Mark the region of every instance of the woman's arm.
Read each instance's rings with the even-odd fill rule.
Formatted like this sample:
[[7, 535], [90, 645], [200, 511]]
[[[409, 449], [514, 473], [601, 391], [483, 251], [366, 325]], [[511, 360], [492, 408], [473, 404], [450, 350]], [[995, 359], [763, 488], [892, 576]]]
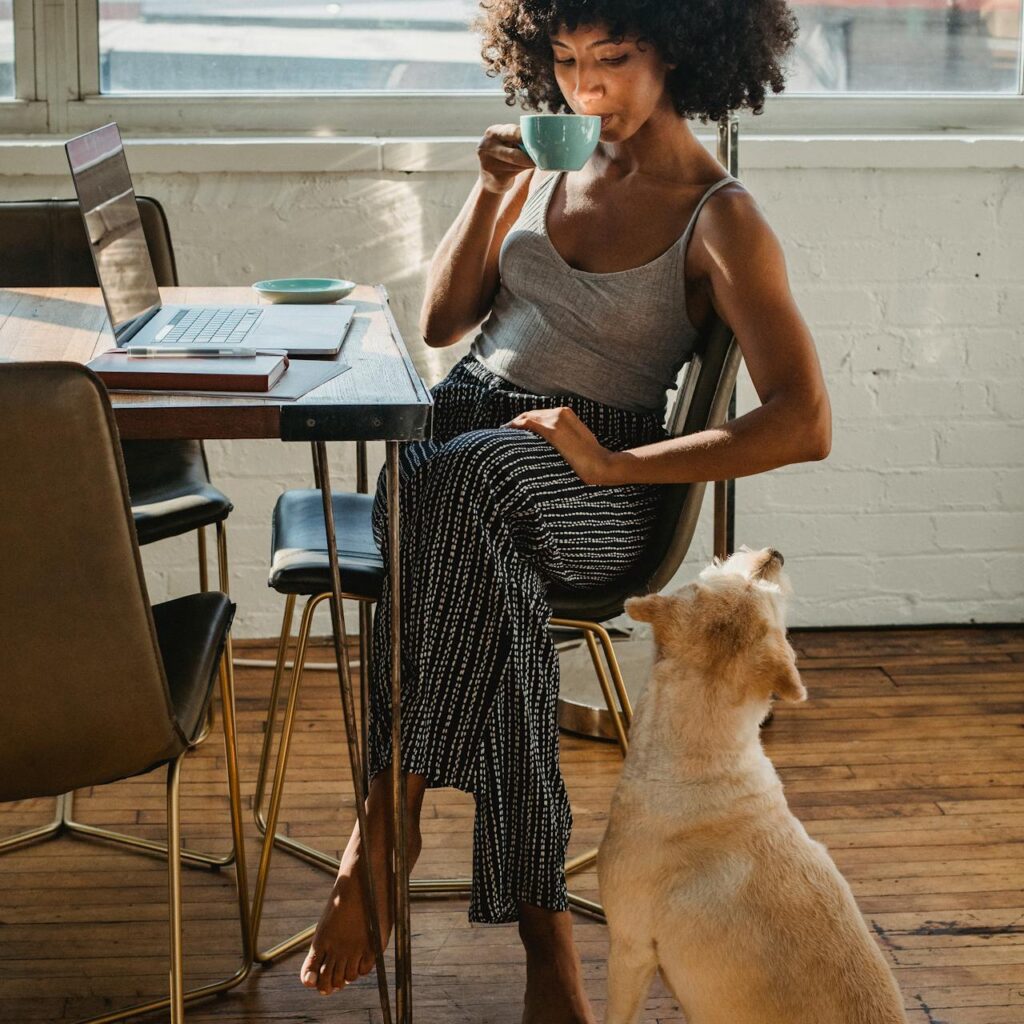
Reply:
[[721, 192], [708, 202], [690, 243], [699, 246], [694, 254], [706, 280], [713, 307], [734, 332], [761, 406], [719, 427], [612, 455], [607, 466], [608, 483], [643, 482], [656, 483], [710, 481], [743, 477], [793, 463], [825, 459], [831, 448], [831, 408], [813, 339], [791, 293], [782, 248], [753, 199], [746, 192]]
[[478, 149], [482, 172], [458, 216], [445, 234], [435, 253], [429, 270], [419, 324], [422, 336], [428, 346], [438, 348], [454, 344], [487, 316], [498, 286], [498, 257], [501, 244], [522, 209], [533, 175], [520, 173], [534, 166], [531, 160], [514, 146], [520, 132], [517, 125], [489, 127]]
[[762, 405], [720, 427], [618, 453], [603, 448], [569, 409], [540, 410], [515, 418], [509, 425], [534, 430], [558, 448], [585, 482], [606, 485], [711, 481], [743, 477], [793, 463], [824, 459], [831, 447], [831, 408], [813, 340], [790, 292], [781, 245], [750, 195], [723, 190], [708, 201], [690, 243], [716, 312], [733, 330]]

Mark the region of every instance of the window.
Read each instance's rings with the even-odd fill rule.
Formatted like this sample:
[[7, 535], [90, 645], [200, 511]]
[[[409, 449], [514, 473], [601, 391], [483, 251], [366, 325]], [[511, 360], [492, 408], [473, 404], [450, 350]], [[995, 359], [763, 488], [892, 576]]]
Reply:
[[487, 78], [481, 65], [479, 39], [466, 28], [479, 9], [475, 0], [346, 0], [330, 3], [254, 3], [249, 0], [141, 0], [137, 3], [100, 1], [99, 33], [100, 91], [106, 94], [149, 92], [280, 92], [501, 90], [496, 79]]
[[13, 8], [11, 0], [0, 0], [0, 99], [9, 99], [15, 97], [14, 60], [14, 29]]
[[[0, 0], [0, 132], [70, 134], [114, 119], [130, 134], [468, 137], [480, 134], [490, 124], [515, 120], [521, 111], [505, 104], [500, 81], [483, 74], [480, 39], [467, 28], [480, 11], [480, 0], [132, 0]], [[789, 0], [801, 29], [789, 63], [787, 89], [781, 97], [769, 96], [762, 117], [738, 113], [741, 133], [794, 134], [931, 133], [948, 131], [1019, 134], [1024, 126], [1024, 62], [1021, 50], [1022, 0]]]
[[1018, 93], [1021, 43], [1021, 0], [803, 0], [790, 0], [801, 29], [790, 70], [787, 92], [822, 93], [852, 92], [869, 93]]

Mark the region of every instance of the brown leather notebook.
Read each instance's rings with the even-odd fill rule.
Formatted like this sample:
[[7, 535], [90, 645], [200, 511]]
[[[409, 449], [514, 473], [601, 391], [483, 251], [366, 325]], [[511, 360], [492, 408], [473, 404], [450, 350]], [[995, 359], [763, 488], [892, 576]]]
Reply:
[[288, 364], [287, 357], [282, 355], [257, 355], [251, 358], [165, 357], [131, 357], [123, 350], [108, 350], [86, 364], [110, 389], [133, 390], [169, 390], [251, 392], [268, 392], [284, 374]]

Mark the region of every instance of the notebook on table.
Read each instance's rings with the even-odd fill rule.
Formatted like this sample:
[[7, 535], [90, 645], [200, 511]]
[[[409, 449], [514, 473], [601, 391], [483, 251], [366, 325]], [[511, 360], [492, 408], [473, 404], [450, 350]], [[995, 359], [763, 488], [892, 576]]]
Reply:
[[139, 390], [266, 393], [282, 378], [289, 365], [288, 359], [280, 354], [256, 355], [250, 358], [209, 358], [180, 357], [135, 358], [123, 349], [115, 349], [100, 354], [87, 364], [110, 390]]

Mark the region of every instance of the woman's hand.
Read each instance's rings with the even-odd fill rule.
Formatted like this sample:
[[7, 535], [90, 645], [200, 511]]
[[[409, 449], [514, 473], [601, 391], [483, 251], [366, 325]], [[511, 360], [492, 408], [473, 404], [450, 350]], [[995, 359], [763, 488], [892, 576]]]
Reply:
[[611, 469], [615, 454], [601, 445], [591, 431], [582, 422], [570, 407], [531, 410], [521, 414], [502, 426], [530, 430], [546, 440], [557, 449], [584, 483], [594, 485], [610, 484], [611, 480]]
[[534, 163], [524, 151], [518, 148], [522, 133], [516, 123], [488, 126], [477, 148], [481, 169], [480, 174], [481, 186], [485, 191], [497, 194], [503, 194], [511, 189], [518, 174], [527, 169], [535, 167]]

